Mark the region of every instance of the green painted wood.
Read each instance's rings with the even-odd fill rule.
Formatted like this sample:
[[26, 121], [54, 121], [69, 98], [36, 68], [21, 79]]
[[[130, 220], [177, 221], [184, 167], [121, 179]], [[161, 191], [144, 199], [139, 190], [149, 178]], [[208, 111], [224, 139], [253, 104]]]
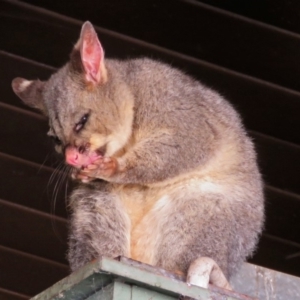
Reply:
[[86, 265], [69, 276], [56, 283], [56, 284], [39, 294], [32, 298], [32, 300], [51, 300], [49, 299], [58, 300], [83, 300], [88, 298], [88, 297], [107, 285], [112, 282], [113, 278], [110, 274], [104, 274], [103, 272], [99, 272], [100, 268], [98, 262], [93, 262]]
[[174, 300], [179, 298], [172, 297], [161, 294], [154, 291], [136, 286], [134, 286], [116, 281], [110, 284], [86, 299], [87, 300], [151, 300]]
[[113, 288], [114, 290], [113, 284], [111, 284], [109, 285], [98, 292], [97, 292], [86, 299], [87, 300], [112, 300], [113, 298]]
[[86, 299], [87, 300], [113, 300], [114, 286], [114, 284], [111, 284], [105, 287], [101, 290], [98, 292], [97, 292]]
[[244, 298], [234, 297], [226, 293], [222, 294], [218, 292], [211, 290], [195, 286], [189, 286], [184, 282], [166, 277], [162, 275], [152, 273], [146, 270], [122, 263], [118, 261], [113, 259], [103, 258], [100, 263], [101, 263], [101, 270], [117, 275], [120, 278], [126, 281], [152, 290], [161, 293], [165, 295], [174, 296], [184, 295], [198, 300], [217, 299], [228, 300], [242, 299]]
[[[113, 283], [103, 288], [98, 292], [86, 299], [89, 300], [130, 300], [132, 299], [131, 294], [132, 294], [131, 290], [132, 288], [130, 285], [126, 284], [116, 281], [113, 282]], [[144, 299], [139, 299], [142, 300]]]
[[[132, 300], [174, 300], [179, 298], [177, 297], [173, 297], [161, 294], [157, 292], [147, 289], [136, 286], [132, 286]], [[121, 300], [121, 298], [119, 299]]]
[[103, 287], [106, 283], [110, 281], [110, 276], [104, 276], [101, 274], [92, 274], [92, 275], [88, 277], [80, 282], [72, 286], [71, 288], [64, 291], [59, 292], [55, 297], [51, 298], [45, 298], [45, 300], [47, 299], [60, 300], [83, 300], [88, 299], [89, 296], [94, 294], [97, 291]]
[[[116, 281], [115, 280], [114, 285], [113, 283], [114, 287], [113, 300], [131, 300], [132, 298], [132, 286]], [[143, 300], [142, 298], [141, 300]]]
[[[185, 282], [159, 274], [153, 273], [148, 266], [140, 263], [136, 265], [131, 263], [103, 257], [86, 265], [69, 276], [60, 281], [48, 289], [31, 299], [34, 300], [90, 300], [103, 299], [124, 300], [163, 299], [167, 300], [176, 299], [182, 295], [198, 300], [217, 299], [228, 300], [249, 299], [242, 295], [219, 289], [205, 289], [195, 286], [188, 286]], [[136, 296], [137, 295], [144, 295], [144, 298]], [[133, 285], [139, 287], [132, 288]]]

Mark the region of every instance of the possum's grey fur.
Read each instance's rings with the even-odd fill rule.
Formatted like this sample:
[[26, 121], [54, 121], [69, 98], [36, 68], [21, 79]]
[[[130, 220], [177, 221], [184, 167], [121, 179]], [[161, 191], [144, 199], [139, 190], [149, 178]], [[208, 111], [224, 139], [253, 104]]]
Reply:
[[[173, 271], [186, 273], [191, 262], [202, 256], [208, 256], [217, 262], [227, 277], [231, 276], [255, 248], [264, 221], [263, 187], [256, 160], [256, 153], [236, 111], [223, 97], [180, 71], [162, 63], [148, 59], [120, 60], [105, 59], [101, 45], [91, 24], [85, 22], [81, 36], [71, 55], [71, 60], [46, 82], [30, 81], [18, 78], [13, 81], [13, 89], [25, 103], [39, 109], [49, 117], [50, 133], [59, 143], [56, 148], [65, 153], [66, 159], [74, 164], [74, 177], [84, 182], [71, 194], [70, 203], [72, 210], [68, 259], [73, 270], [102, 255], [113, 257], [121, 255]], [[78, 158], [88, 163], [74, 162]], [[99, 51], [91, 54], [95, 47]], [[90, 59], [89, 55], [96, 55]]]

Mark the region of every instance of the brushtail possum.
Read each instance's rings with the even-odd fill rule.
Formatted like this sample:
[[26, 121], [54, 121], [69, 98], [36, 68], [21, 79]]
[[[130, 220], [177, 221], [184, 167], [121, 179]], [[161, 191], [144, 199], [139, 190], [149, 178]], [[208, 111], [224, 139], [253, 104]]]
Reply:
[[190, 265], [199, 258], [208, 257], [217, 263], [228, 279], [255, 249], [264, 219], [263, 188], [252, 141], [248, 136], [235, 109], [220, 95], [184, 73], [163, 63], [145, 58], [122, 60], [104, 58], [103, 48], [91, 23], [86, 21], [82, 28], [80, 37], [71, 53], [70, 61], [44, 82], [37, 80], [31, 81], [16, 77], [12, 83], [13, 90], [26, 104], [39, 110], [49, 118], [49, 134], [56, 142], [56, 150], [64, 154], [66, 163], [72, 167], [72, 176], [80, 182], [70, 197], [71, 214], [68, 260], [73, 271], [99, 256], [115, 257], [121, 255], [171, 271], [187, 274]]

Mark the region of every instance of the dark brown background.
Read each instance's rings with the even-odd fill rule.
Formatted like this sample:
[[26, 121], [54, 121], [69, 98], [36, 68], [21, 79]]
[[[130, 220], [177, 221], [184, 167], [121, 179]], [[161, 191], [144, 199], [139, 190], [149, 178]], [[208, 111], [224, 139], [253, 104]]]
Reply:
[[300, 8], [299, 1], [272, 0], [231, 0], [227, 1], [161, 0], [146, 1], [90, 0], [80, 1], [30, 0], [26, 1], [2, 0], [0, 6], [0, 188], [0, 299], [16, 300], [25, 299], [41, 291], [68, 274], [69, 270], [65, 259], [67, 232], [65, 197], [70, 188], [58, 173], [50, 180], [51, 175], [60, 160], [53, 154], [51, 142], [46, 138], [47, 124], [43, 117], [23, 105], [11, 91], [10, 82], [16, 76], [45, 79], [68, 59], [69, 52], [77, 39], [82, 21], [89, 20], [96, 25], [107, 56], [123, 58], [145, 56], [160, 59], [180, 68], [217, 90], [230, 100], [241, 113], [246, 125], [257, 146], [260, 165], [266, 184], [266, 204], [267, 220], [264, 232], [256, 254], [250, 261], [257, 264], [299, 276], [300, 272], [300, 186], [299, 182], [300, 162]]

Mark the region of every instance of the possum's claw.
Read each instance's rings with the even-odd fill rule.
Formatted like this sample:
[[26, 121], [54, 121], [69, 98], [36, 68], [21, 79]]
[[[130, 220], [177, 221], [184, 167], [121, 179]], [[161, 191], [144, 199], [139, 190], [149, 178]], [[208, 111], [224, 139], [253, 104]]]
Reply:
[[228, 290], [232, 290], [230, 285], [222, 271], [215, 261], [208, 257], [201, 257], [192, 262], [188, 270], [187, 279], [187, 283], [205, 288], [208, 288], [209, 283], [210, 283], [218, 287], [223, 288]]

